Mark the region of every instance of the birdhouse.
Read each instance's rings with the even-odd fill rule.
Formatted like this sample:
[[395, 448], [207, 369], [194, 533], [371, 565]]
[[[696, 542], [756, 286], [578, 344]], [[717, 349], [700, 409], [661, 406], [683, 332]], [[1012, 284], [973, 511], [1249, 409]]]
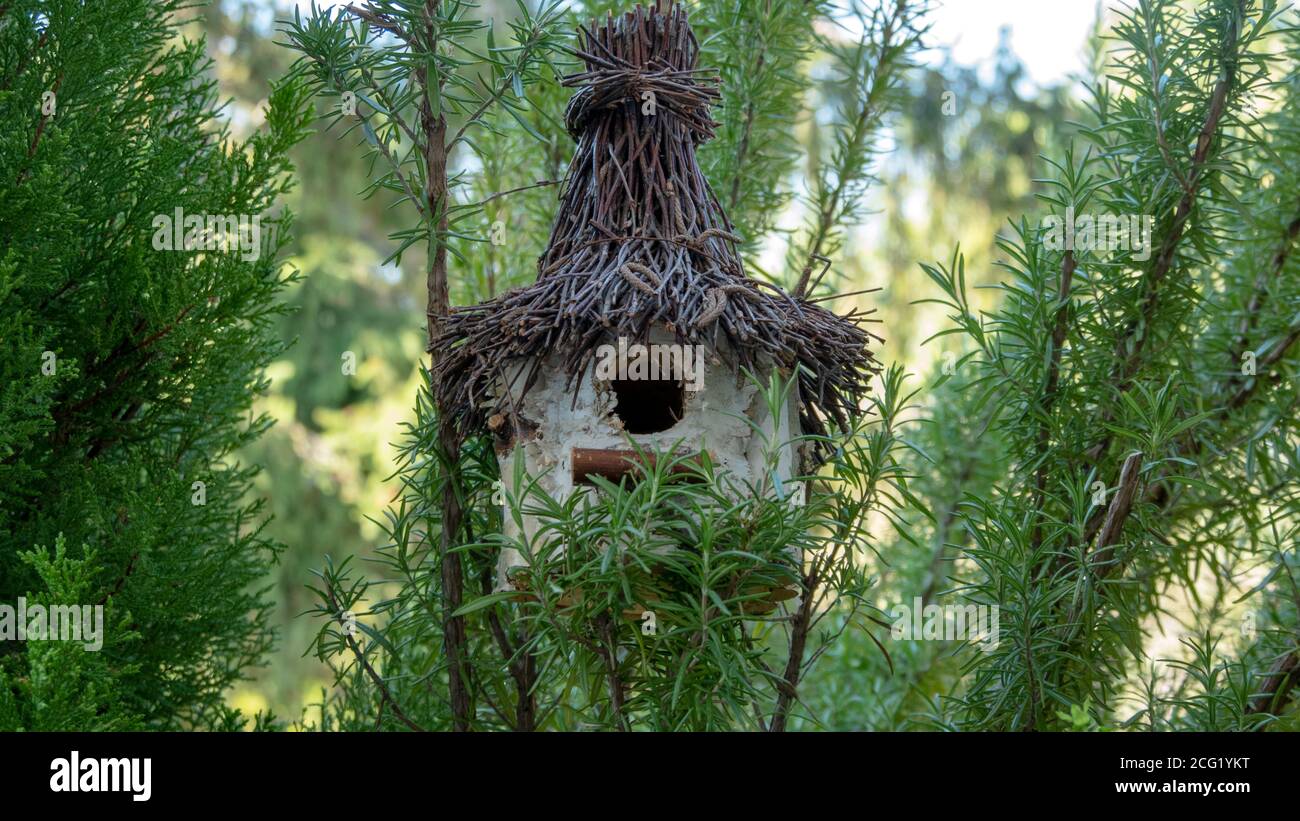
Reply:
[[[864, 393], [874, 365], [859, 316], [838, 316], [808, 300], [747, 276], [737, 250], [738, 238], [696, 161], [696, 147], [715, 133], [709, 109], [719, 99], [716, 77], [696, 66], [698, 46], [681, 6], [655, 5], [579, 29], [576, 51], [586, 69], [564, 80], [577, 90], [566, 111], [566, 125], [577, 144], [536, 282], [477, 305], [454, 309], [440, 333], [439, 401], [443, 412], [456, 416], [463, 436], [489, 429], [495, 437], [502, 477], [512, 476], [518, 463], [553, 498], [596, 492], [591, 477], [635, 481], [638, 451], [703, 453], [739, 487], [780, 487], [807, 468], [817, 451], [795, 444], [802, 434], [821, 434], [847, 419]], [[774, 373], [795, 382], [783, 405], [772, 409], [760, 389]], [[525, 562], [515, 551], [505, 551], [499, 561], [498, 588], [510, 588], [511, 570]], [[507, 516], [508, 535], [523, 535]], [[524, 530], [535, 530], [538, 521], [524, 519]]]

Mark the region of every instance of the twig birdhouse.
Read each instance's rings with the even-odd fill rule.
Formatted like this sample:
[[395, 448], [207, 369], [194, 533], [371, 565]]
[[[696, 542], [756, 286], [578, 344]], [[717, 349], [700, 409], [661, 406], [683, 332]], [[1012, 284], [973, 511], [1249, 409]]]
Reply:
[[[456, 416], [463, 435], [490, 428], [496, 437], [502, 477], [511, 477], [517, 459], [547, 493], [558, 499], [583, 490], [593, 474], [617, 481], [635, 469], [628, 441], [649, 452], [679, 448], [708, 453], [712, 462], [745, 484], [760, 485], [758, 473], [770, 469], [763, 450], [846, 421], [863, 394], [874, 364], [858, 316], [842, 317], [744, 274], [733, 229], [697, 164], [696, 147], [715, 133], [708, 107], [718, 99], [716, 78], [696, 66], [698, 45], [681, 7], [656, 5], [580, 29], [577, 53], [587, 69], [564, 80], [578, 90], [566, 110], [566, 125], [578, 144], [566, 178], [559, 210], [535, 282], [475, 306], [454, 309], [440, 336], [439, 400], [443, 412]], [[775, 372], [797, 379], [797, 388], [777, 414], [770, 413], [757, 385]], [[779, 481], [799, 474], [804, 453], [786, 444], [776, 466]], [[499, 586], [523, 557], [501, 556]]]

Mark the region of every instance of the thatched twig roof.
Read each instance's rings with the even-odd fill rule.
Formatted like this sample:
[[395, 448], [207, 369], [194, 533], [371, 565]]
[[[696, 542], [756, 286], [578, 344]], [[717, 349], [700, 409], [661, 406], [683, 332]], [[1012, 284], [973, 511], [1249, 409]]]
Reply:
[[696, 162], [695, 146], [714, 135], [708, 108], [718, 98], [716, 77], [696, 68], [698, 46], [681, 7], [656, 5], [580, 30], [577, 53], [587, 69], [564, 80], [578, 89], [566, 112], [567, 127], [578, 141], [547, 250], [540, 260], [537, 281], [478, 305], [456, 308], [444, 321], [437, 339], [438, 395], [442, 412], [455, 415], [464, 433], [480, 429], [489, 415], [498, 411], [495, 384], [506, 372], [506, 360], [530, 358], [524, 389], [530, 387], [545, 356], [559, 354], [571, 381], [589, 368], [596, 346], [619, 338], [644, 341], [652, 324], [666, 327], [684, 344], [704, 344], [717, 351], [719, 336], [726, 339], [739, 367], [752, 369], [768, 360], [790, 371], [800, 367], [801, 420], [805, 432], [825, 433], [827, 420], [843, 423], [865, 393], [874, 365], [860, 316], [842, 317], [744, 274], [731, 225]]

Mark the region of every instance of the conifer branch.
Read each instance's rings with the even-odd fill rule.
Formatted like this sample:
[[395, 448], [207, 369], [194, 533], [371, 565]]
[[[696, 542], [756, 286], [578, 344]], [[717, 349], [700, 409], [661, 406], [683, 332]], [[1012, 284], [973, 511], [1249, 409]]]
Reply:
[[[1300, 232], [1300, 216], [1286, 226], [1278, 247], [1272, 256], [1270, 266], [1257, 274], [1247, 314], [1243, 317], [1230, 358], [1229, 378], [1216, 390], [1216, 395], [1229, 395], [1228, 400], [1216, 410], [1211, 419], [1220, 420], [1244, 406], [1261, 382], [1259, 377], [1248, 380], [1240, 370], [1241, 359], [1259, 322], [1260, 314], [1267, 302], [1270, 281], [1280, 280]], [[1256, 361], [1257, 372], [1264, 372], [1283, 358], [1300, 336], [1300, 324], [1296, 324], [1262, 359]], [[1184, 458], [1196, 458], [1204, 452], [1205, 443], [1190, 430], [1174, 444], [1174, 452]], [[1153, 482], [1145, 495], [1145, 500], [1154, 504], [1163, 512], [1173, 501], [1173, 495], [1166, 481]]]
[[1240, 376], [1241, 361], [1253, 336], [1270, 293], [1270, 283], [1275, 282], [1280, 278], [1300, 233], [1300, 215], [1285, 227], [1280, 245], [1273, 255], [1270, 266], [1257, 274], [1251, 299], [1241, 320], [1235, 343], [1230, 350], [1228, 366], [1230, 372]]
[[26, 69], [32, 55], [44, 49], [48, 39], [49, 31], [47, 27], [41, 34], [37, 41], [36, 48], [29, 52], [24, 52], [20, 58], [13, 77], [5, 77], [0, 83], [0, 91], [6, 91], [10, 89], [15, 81], [21, 78]]
[[[34, 159], [49, 119], [49, 114], [42, 110], [34, 133], [26, 153], [26, 159], [29, 164]], [[25, 164], [20, 170], [15, 184], [21, 186], [31, 173], [30, 166]], [[62, 83], [63, 77], [61, 73], [53, 83], [52, 93], [57, 95]]]

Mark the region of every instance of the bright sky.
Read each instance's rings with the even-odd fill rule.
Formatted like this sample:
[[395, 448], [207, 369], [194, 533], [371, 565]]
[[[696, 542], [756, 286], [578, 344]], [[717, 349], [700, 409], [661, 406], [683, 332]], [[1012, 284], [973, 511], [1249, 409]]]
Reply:
[[1084, 67], [1082, 56], [1084, 43], [1096, 17], [1098, 4], [1095, 0], [944, 0], [932, 14], [931, 46], [951, 46], [956, 63], [970, 65], [992, 57], [998, 44], [1000, 28], [1010, 28], [1012, 49], [1024, 64], [1031, 78], [1040, 85], [1063, 80]]

